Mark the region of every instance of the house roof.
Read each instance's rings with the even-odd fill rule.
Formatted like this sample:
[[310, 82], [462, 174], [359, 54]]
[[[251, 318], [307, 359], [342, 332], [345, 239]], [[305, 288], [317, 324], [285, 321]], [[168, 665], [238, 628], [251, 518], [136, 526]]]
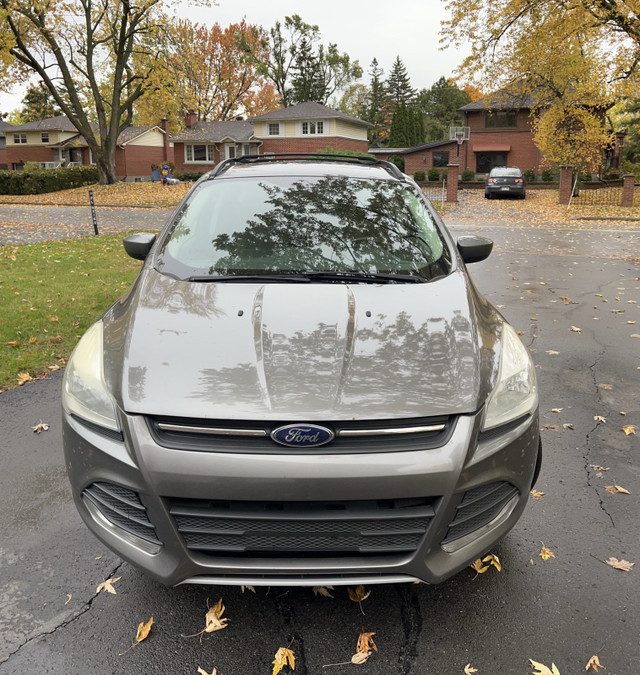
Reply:
[[[124, 145], [152, 130], [156, 129], [162, 133], [165, 132], [158, 126], [135, 126], [131, 125], [123, 130], [119, 135], [117, 145]], [[48, 147], [69, 147], [73, 148], [80, 147], [87, 147], [87, 142], [83, 135], [77, 134], [64, 140], [49, 145]], [[95, 131], [97, 131], [97, 125], [92, 125]]]
[[233, 120], [231, 121], [220, 121], [198, 122], [190, 127], [176, 134], [171, 137], [172, 141], [177, 142], [187, 142], [194, 141], [211, 142], [213, 143], [226, 141], [237, 142], [246, 142], [254, 140], [253, 125], [246, 121]]
[[59, 115], [54, 117], [27, 123], [22, 125], [15, 126], [14, 131], [26, 131], [30, 130], [41, 131], [53, 130], [70, 131], [76, 131], [76, 129], [67, 117], [63, 115]]
[[458, 112], [463, 112], [487, 110], [500, 110], [529, 109], [535, 105], [535, 98], [528, 94], [520, 95], [504, 91], [501, 91], [471, 102], [458, 109]]
[[408, 148], [369, 148], [368, 152], [371, 154], [399, 154], [401, 155], [428, 150], [451, 144], [456, 144], [456, 141], [452, 140], [443, 140], [420, 144], [416, 146]]
[[373, 126], [365, 121], [333, 109], [316, 102], [304, 102], [292, 106], [251, 118], [250, 122], [263, 121], [281, 121], [299, 119], [326, 119], [333, 118], [345, 120], [363, 126]]

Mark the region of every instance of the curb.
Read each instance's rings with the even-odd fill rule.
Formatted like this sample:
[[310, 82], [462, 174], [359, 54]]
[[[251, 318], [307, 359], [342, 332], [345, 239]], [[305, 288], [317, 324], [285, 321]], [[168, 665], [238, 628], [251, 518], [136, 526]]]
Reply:
[[[65, 203], [56, 203], [56, 204], [37, 202], [0, 202], [0, 207], [5, 206], [12, 206], [14, 205], [27, 207], [31, 206], [64, 207], [91, 208], [89, 204]], [[179, 204], [171, 205], [142, 205], [100, 204], [95, 204], [96, 208], [101, 208], [146, 209], [174, 209]]]

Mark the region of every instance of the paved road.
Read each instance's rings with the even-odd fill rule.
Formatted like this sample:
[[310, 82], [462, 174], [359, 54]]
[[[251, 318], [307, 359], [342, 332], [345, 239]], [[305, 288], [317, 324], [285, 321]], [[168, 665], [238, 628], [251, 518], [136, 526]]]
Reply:
[[[60, 374], [0, 395], [0, 458], [0, 675], [40, 673], [89, 674], [196, 673], [198, 667], [224, 675], [270, 674], [273, 654], [293, 638], [297, 675], [352, 672], [352, 665], [322, 669], [323, 665], [350, 660], [360, 630], [375, 631], [379, 650], [361, 670], [372, 675], [459, 674], [469, 662], [482, 674], [514, 675], [530, 673], [528, 658], [558, 668], [561, 675], [579, 674], [595, 653], [611, 675], [636, 675], [640, 660], [640, 542], [637, 532], [640, 491], [640, 435], [624, 435], [622, 425], [640, 426], [640, 338], [640, 291], [639, 236], [598, 230], [569, 234], [536, 226], [535, 231], [494, 223], [480, 231], [496, 239], [496, 249], [488, 260], [470, 267], [475, 283], [523, 334], [537, 364], [541, 396], [542, 425], [561, 428], [543, 430], [545, 459], [537, 489], [545, 493], [543, 499], [531, 501], [520, 523], [495, 550], [505, 567], [476, 577], [470, 569], [436, 588], [423, 585], [375, 586], [363, 606], [365, 616], [340, 588], [333, 599], [315, 597], [309, 589], [257, 589], [257, 595], [232, 587], [160, 587], [107, 551], [85, 529], [70, 502], [60, 451], [59, 396]], [[199, 639], [180, 637], [202, 629], [206, 608], [223, 596], [229, 628]], [[137, 625], [153, 615], [155, 623], [149, 638], [123, 656], [117, 656], [133, 643]], [[477, 225], [453, 214], [448, 218], [455, 235], [476, 231]], [[612, 556], [637, 563], [630, 573], [615, 570], [602, 562]], [[117, 595], [95, 594], [97, 583], [118, 575]], [[37, 436], [30, 429], [41, 420], [50, 423], [50, 430]], [[545, 562], [538, 556], [543, 543], [557, 556]], [[610, 494], [605, 488], [616, 483], [632, 494]]]
[[[74, 237], [95, 235], [89, 207], [67, 207], [0, 205], [0, 246]], [[97, 207], [98, 228], [100, 233], [109, 233], [135, 229], [142, 230], [161, 229], [174, 209], [168, 208], [131, 208]]]

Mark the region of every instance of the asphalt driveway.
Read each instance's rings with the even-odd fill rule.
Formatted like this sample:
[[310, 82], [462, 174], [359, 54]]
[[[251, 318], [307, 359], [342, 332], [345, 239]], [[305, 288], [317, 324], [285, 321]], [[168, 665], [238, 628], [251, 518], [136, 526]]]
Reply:
[[[639, 567], [624, 572], [605, 564], [610, 557], [640, 563], [640, 541], [637, 535], [640, 488], [640, 232], [631, 228], [620, 230], [606, 222], [564, 229], [553, 222], [516, 226], [500, 217], [470, 217], [464, 204], [446, 217], [455, 236], [478, 232], [495, 239], [495, 251], [488, 260], [469, 267], [474, 282], [521, 333], [533, 356], [539, 376], [544, 462], [537, 490], [519, 524], [495, 550], [504, 568], [477, 575], [470, 568], [437, 588], [423, 585], [373, 586], [362, 607], [350, 600], [345, 589], [336, 587], [333, 599], [314, 595], [310, 589], [258, 588], [256, 594], [233, 587], [161, 587], [115, 557], [86, 531], [70, 502], [60, 447], [59, 399], [60, 373], [0, 395], [0, 537], [0, 674], [198, 673], [198, 668], [221, 675], [271, 674], [275, 651], [290, 644], [296, 656], [296, 675], [352, 672], [356, 665], [326, 665], [349, 662], [361, 630], [374, 631], [378, 650], [360, 670], [373, 675], [458, 674], [469, 664], [481, 675], [532, 673], [528, 659], [557, 667], [561, 675], [580, 674], [595, 653], [610, 675], [638, 673], [640, 614]], [[222, 596], [229, 627], [201, 638], [184, 638], [203, 629], [205, 611]], [[152, 615], [155, 621], [149, 638], [119, 657], [135, 641], [136, 627]], [[97, 584], [114, 576], [116, 594], [96, 593]], [[41, 420], [51, 427], [38, 435], [31, 430]], [[540, 555], [543, 545], [555, 555], [545, 561]], [[637, 427], [638, 433], [625, 434], [624, 427]], [[617, 485], [631, 494], [606, 490]]]

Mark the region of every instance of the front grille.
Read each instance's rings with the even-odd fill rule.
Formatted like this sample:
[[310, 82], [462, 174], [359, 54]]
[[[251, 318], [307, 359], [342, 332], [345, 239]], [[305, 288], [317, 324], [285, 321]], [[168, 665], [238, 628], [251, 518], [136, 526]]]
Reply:
[[413, 552], [417, 549], [434, 514], [434, 500], [425, 498], [370, 501], [282, 502], [217, 501], [182, 499], [167, 499], [169, 510], [186, 545], [191, 550], [210, 555], [252, 557], [326, 557], [352, 555], [381, 555]]
[[445, 544], [456, 540], [478, 529], [491, 522], [514, 496], [519, 494], [519, 489], [507, 482], [501, 481], [484, 485], [467, 491], [457, 509], [456, 514], [442, 543]]
[[149, 520], [145, 507], [141, 503], [138, 495], [135, 491], [108, 482], [94, 482], [82, 492], [82, 496], [91, 501], [107, 520], [128, 532], [147, 541], [157, 544], [161, 543], [157, 538], [154, 527]]
[[[447, 416], [421, 418], [324, 422], [320, 421], [312, 422], [333, 430], [336, 438], [326, 445], [307, 449], [287, 447], [278, 444], [270, 438], [272, 430], [291, 423], [291, 420], [275, 421], [211, 420], [165, 417], [147, 417], [147, 423], [154, 440], [163, 447], [179, 450], [191, 450], [209, 452], [230, 452], [260, 454], [323, 454], [392, 452], [415, 451], [440, 447], [448, 441], [454, 429], [456, 418]], [[411, 430], [427, 427], [433, 430], [415, 432]], [[162, 428], [172, 426], [178, 429]]]

